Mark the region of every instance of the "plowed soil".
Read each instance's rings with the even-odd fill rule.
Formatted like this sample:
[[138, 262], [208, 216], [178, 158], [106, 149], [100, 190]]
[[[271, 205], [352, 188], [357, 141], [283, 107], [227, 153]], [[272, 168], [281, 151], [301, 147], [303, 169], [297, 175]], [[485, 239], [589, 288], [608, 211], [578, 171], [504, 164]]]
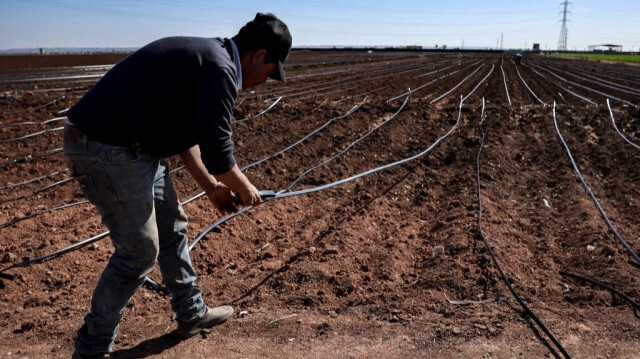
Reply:
[[[176, 327], [168, 297], [146, 287], [139, 289], [125, 312], [112, 356], [116, 358], [514, 358], [562, 357], [561, 351], [515, 299], [459, 305], [448, 301], [483, 301], [512, 295], [484, 243], [482, 233], [514, 290], [570, 356], [577, 358], [640, 358], [640, 321], [634, 312], [640, 297], [640, 269], [629, 262], [640, 246], [640, 67], [529, 55], [518, 67], [504, 54], [293, 51], [287, 64], [288, 84], [269, 82], [253, 92], [240, 93], [235, 110], [236, 160], [258, 189], [286, 190], [305, 171], [332, 159], [304, 176], [290, 190], [312, 189], [405, 159], [415, 158], [324, 190], [270, 201], [210, 229], [221, 217], [203, 196], [185, 205], [192, 240], [210, 228], [191, 252], [207, 304], [235, 306], [234, 318], [207, 333], [182, 341], [172, 332]], [[0, 270], [14, 279], [0, 279], [0, 356], [10, 358], [71, 357], [75, 333], [88, 309], [93, 288], [113, 249], [108, 237], [44, 261], [22, 266], [22, 261], [48, 254], [103, 233], [106, 229], [67, 170], [61, 151], [64, 114], [118, 59], [75, 56], [32, 61], [16, 57], [2, 57], [0, 115]], [[176, 158], [169, 159], [174, 183], [182, 202], [201, 192]], [[554, 101], [557, 127], [603, 213], [582, 184], [554, 124]], [[567, 272], [602, 282], [627, 295], [632, 303], [598, 285], [566, 276]], [[158, 269], [150, 277], [162, 283]], [[370, 136], [353, 143], [374, 128]]]

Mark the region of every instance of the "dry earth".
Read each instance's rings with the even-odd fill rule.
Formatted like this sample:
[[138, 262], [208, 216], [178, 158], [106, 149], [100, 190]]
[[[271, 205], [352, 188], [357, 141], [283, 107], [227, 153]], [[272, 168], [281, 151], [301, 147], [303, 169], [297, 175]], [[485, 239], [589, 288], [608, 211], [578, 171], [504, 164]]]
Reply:
[[[599, 286], [559, 274], [564, 271], [604, 282], [636, 301], [640, 299], [640, 269], [628, 263], [629, 255], [620, 238], [634, 251], [640, 250], [640, 149], [624, 141], [613, 125], [605, 99], [610, 98], [613, 117], [621, 133], [636, 146], [640, 143], [640, 67], [528, 56], [518, 67], [505, 55], [437, 53], [294, 51], [287, 64], [288, 84], [271, 82], [251, 93], [241, 93], [235, 110], [234, 136], [237, 160], [257, 187], [279, 191], [288, 188], [301, 174], [337, 154], [372, 129], [377, 129], [339, 157], [304, 176], [291, 190], [310, 189], [413, 156], [417, 158], [325, 190], [267, 202], [212, 229], [193, 249], [192, 256], [206, 300], [211, 306], [229, 302], [237, 309], [235, 318], [206, 334], [183, 341], [177, 340], [169, 298], [145, 287], [138, 291], [125, 312], [113, 354], [114, 358], [519, 358], [563, 357], [561, 352], [516, 300], [463, 305], [446, 301], [478, 301], [511, 295], [477, 228], [481, 212], [481, 228], [513, 288], [568, 353], [575, 358], [640, 358], [640, 323], [633, 304]], [[113, 249], [107, 237], [69, 253], [23, 267], [16, 266], [24, 260], [50, 253], [104, 232], [96, 211], [86, 203], [76, 182], [70, 179], [60, 150], [64, 114], [118, 58], [48, 56], [36, 59], [4, 56], [0, 61], [0, 154], [0, 270], [16, 278], [0, 283], [0, 358], [70, 357], [74, 336], [88, 308], [92, 290]], [[190, 237], [194, 239], [221, 218], [202, 197], [184, 206], [190, 220]], [[615, 237], [580, 181], [554, 126], [553, 102], [557, 102], [557, 124], [584, 178], [619, 236]], [[201, 192], [183, 169], [171, 174], [183, 202]], [[173, 169], [180, 166], [178, 158], [170, 158]], [[403, 108], [408, 87], [414, 90]], [[151, 278], [162, 282], [157, 270]], [[44, 130], [42, 134], [15, 140]]]

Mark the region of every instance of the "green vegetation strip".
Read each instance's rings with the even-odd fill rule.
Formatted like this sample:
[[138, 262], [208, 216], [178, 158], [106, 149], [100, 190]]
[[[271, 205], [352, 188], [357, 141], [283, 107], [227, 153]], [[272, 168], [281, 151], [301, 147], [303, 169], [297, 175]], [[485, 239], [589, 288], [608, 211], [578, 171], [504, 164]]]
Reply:
[[559, 56], [563, 57], [572, 58], [577, 58], [593, 60], [605, 61], [609, 61], [630, 62], [640, 63], [640, 55], [636, 54], [615, 54], [593, 53], [559, 53]]

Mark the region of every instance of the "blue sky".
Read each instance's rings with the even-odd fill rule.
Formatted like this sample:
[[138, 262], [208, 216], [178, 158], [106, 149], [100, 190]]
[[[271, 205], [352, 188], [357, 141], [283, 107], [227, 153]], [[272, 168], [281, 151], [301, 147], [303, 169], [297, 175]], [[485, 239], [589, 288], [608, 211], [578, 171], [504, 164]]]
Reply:
[[[542, 49], [553, 49], [557, 47], [560, 32], [561, 0], [524, 1], [520, 0], [462, 1], [398, 0], [394, 1], [328, 0], [301, 1], [289, 0], [230, 0], [225, 2], [208, 0], [2, 0], [0, 15], [0, 49], [50, 47], [138, 47], [161, 37], [177, 35], [212, 37], [230, 37], [258, 11], [274, 13], [288, 24], [293, 36], [293, 46], [325, 45], [420, 45], [429, 47], [446, 44], [448, 48], [463, 47], [497, 48], [502, 37], [503, 48], [518, 48], [531, 47], [532, 43], [540, 43]], [[640, 1], [612, 0], [574, 0], [569, 7], [568, 49], [585, 50], [588, 45], [610, 43], [623, 45], [625, 50], [640, 51]]]

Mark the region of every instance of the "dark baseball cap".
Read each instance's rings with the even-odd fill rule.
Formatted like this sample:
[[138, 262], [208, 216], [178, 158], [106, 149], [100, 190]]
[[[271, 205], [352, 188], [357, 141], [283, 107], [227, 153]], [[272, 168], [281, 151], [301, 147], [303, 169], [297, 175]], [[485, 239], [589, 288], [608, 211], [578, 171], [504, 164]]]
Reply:
[[286, 80], [283, 65], [290, 52], [292, 41], [291, 35], [286, 24], [274, 15], [270, 13], [257, 13], [255, 18], [244, 26], [240, 31], [239, 35], [251, 36], [256, 38], [261, 46], [259, 46], [267, 51], [267, 61], [275, 63], [276, 67], [274, 71], [270, 76], [271, 78], [285, 82]]

